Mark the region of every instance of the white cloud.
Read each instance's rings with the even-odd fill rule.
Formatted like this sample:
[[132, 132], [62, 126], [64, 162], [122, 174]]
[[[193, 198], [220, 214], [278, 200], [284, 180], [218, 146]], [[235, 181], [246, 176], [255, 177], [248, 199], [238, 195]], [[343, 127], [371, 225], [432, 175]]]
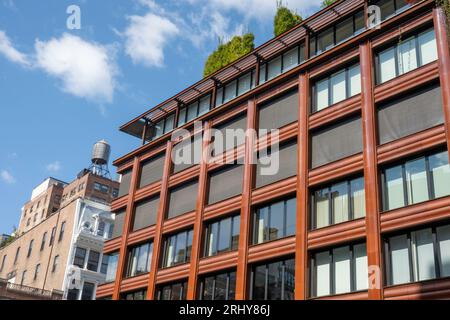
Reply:
[[46, 166], [47, 171], [55, 173], [55, 172], [59, 172], [61, 168], [61, 165], [59, 161], [54, 161], [56, 162], [51, 163]]
[[131, 16], [128, 18], [130, 22], [129, 25], [122, 35], [125, 37], [125, 50], [135, 64], [140, 63], [149, 67], [160, 67], [164, 65], [164, 49], [168, 42], [175, 36], [179, 34], [180, 30], [174, 23], [167, 18], [152, 13], [148, 13], [144, 16]]
[[12, 44], [10, 40], [4, 31], [0, 30], [0, 54], [4, 55], [7, 59], [15, 63], [17, 63], [23, 66], [28, 66], [31, 64], [30, 63], [26, 55], [18, 51]]
[[114, 60], [115, 52], [113, 47], [86, 41], [77, 36], [72, 35], [65, 33], [58, 39], [54, 38], [46, 42], [44, 41], [36, 40], [35, 46], [36, 52], [36, 66], [62, 82], [62, 90], [75, 96], [98, 102], [112, 102], [116, 83], [117, 68]]
[[3, 170], [0, 172], [0, 176], [3, 181], [8, 184], [14, 184], [16, 181], [15, 177], [8, 171], [7, 170]]

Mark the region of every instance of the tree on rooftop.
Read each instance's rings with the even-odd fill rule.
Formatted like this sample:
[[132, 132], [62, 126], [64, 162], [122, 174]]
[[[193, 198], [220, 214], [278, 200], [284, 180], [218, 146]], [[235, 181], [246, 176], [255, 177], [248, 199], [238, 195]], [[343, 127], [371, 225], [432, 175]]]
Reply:
[[328, 6], [332, 4], [338, 0], [323, 0], [322, 5], [323, 8]]
[[241, 57], [250, 52], [254, 49], [254, 36], [252, 33], [248, 33], [241, 36], [234, 36], [228, 43], [222, 43], [219, 39], [219, 45], [217, 49], [210, 55], [206, 61], [204, 69], [203, 76], [206, 77]]
[[288, 9], [281, 1], [277, 2], [277, 10], [276, 14], [274, 18], [274, 36], [277, 36], [285, 32], [293, 27], [302, 21], [302, 17]]

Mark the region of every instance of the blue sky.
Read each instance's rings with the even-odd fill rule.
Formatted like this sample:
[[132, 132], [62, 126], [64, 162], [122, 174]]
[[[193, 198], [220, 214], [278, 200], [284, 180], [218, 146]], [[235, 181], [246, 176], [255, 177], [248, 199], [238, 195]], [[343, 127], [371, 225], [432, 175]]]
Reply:
[[[227, 39], [234, 35], [250, 31], [254, 33], [257, 46], [272, 38], [272, 23], [277, 0], [78, 0], [0, 0], [0, 137], [0, 233], [11, 233], [13, 226], [18, 224], [21, 207], [29, 199], [32, 189], [49, 176], [70, 182], [83, 167], [89, 166], [91, 146], [99, 139], [106, 139], [112, 146], [112, 160], [140, 146], [139, 140], [118, 131], [119, 126], [180, 91], [201, 78], [204, 60], [217, 45], [219, 37]], [[288, 0], [286, 5], [306, 17], [319, 9], [320, 0]], [[81, 30], [68, 30], [66, 23], [69, 16], [66, 11], [69, 5], [78, 5], [81, 10]], [[114, 168], [110, 167], [114, 177]]]

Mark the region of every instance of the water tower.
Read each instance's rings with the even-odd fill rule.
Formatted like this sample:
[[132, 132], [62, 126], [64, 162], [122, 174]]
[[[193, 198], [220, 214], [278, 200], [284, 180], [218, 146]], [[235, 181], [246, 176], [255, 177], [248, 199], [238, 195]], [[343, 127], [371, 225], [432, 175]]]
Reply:
[[91, 160], [92, 163], [90, 167], [91, 172], [97, 175], [104, 177], [110, 178], [110, 172], [109, 174], [108, 164], [111, 151], [111, 147], [104, 139], [94, 144], [92, 151], [92, 155]]

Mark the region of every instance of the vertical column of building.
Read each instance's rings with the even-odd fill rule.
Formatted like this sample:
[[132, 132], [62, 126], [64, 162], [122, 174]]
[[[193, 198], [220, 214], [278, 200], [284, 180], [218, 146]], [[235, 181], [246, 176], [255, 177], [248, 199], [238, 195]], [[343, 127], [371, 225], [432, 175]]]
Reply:
[[127, 244], [130, 227], [134, 208], [134, 194], [135, 194], [138, 177], [140, 170], [140, 162], [138, 157], [135, 157], [133, 162], [132, 173], [129, 190], [124, 222], [120, 248], [119, 255], [118, 264], [117, 268], [113, 294], [113, 300], [120, 300], [120, 288], [123, 277], [125, 267], [126, 263], [127, 249]]
[[156, 286], [156, 279], [158, 270], [158, 266], [160, 259], [162, 243], [162, 235], [163, 227], [165, 216], [166, 209], [168, 204], [168, 189], [171, 166], [172, 162], [171, 159], [173, 143], [170, 141], [168, 141], [166, 147], [166, 152], [163, 173], [161, 185], [160, 196], [160, 200], [158, 210], [157, 217], [154, 240], [153, 241], [153, 254], [151, 264], [147, 293], [147, 300], [153, 300], [154, 298]]
[[253, 132], [256, 126], [256, 104], [255, 99], [248, 100], [247, 115], [247, 130], [245, 146], [244, 173], [241, 211], [240, 222], [240, 232], [238, 250], [238, 259], [236, 279], [236, 300], [243, 300], [247, 299], [247, 282], [248, 268], [247, 264], [248, 260], [248, 250], [250, 233], [251, 217], [251, 195], [254, 177], [254, 166], [255, 140], [256, 138]]
[[438, 61], [441, 87], [442, 93], [444, 111], [447, 145], [449, 157], [450, 160], [450, 55], [446, 22], [446, 17], [442, 8], [435, 8], [433, 11], [433, 19], [435, 28], [438, 57]]
[[377, 159], [377, 151], [376, 128], [374, 97], [373, 93], [372, 54], [371, 43], [368, 41], [360, 45], [359, 49], [361, 72], [361, 90], [362, 116], [363, 146], [365, 193], [366, 211], [366, 228], [367, 254], [369, 270], [369, 299], [382, 299], [383, 295], [382, 288], [381, 255], [380, 223], [378, 178]]
[[200, 163], [199, 186], [197, 197], [196, 210], [196, 216], [194, 224], [192, 248], [191, 253], [191, 259], [188, 285], [187, 300], [196, 300], [196, 290], [198, 282], [197, 280], [199, 260], [200, 259], [203, 228], [203, 218], [207, 189], [208, 168], [209, 154], [209, 148], [208, 148], [211, 137], [210, 127], [211, 127], [208, 121], [204, 126], [204, 130], [202, 146], [202, 158]]
[[307, 297], [308, 279], [307, 238], [309, 197], [308, 194], [308, 172], [309, 158], [308, 154], [309, 146], [308, 127], [309, 109], [308, 105], [309, 97], [309, 73], [304, 73], [299, 76], [298, 93], [299, 104], [298, 107], [299, 112], [298, 127], [297, 158], [298, 156], [297, 169], [297, 186], [296, 191], [297, 203], [296, 224], [295, 277], [295, 300], [305, 300]]

